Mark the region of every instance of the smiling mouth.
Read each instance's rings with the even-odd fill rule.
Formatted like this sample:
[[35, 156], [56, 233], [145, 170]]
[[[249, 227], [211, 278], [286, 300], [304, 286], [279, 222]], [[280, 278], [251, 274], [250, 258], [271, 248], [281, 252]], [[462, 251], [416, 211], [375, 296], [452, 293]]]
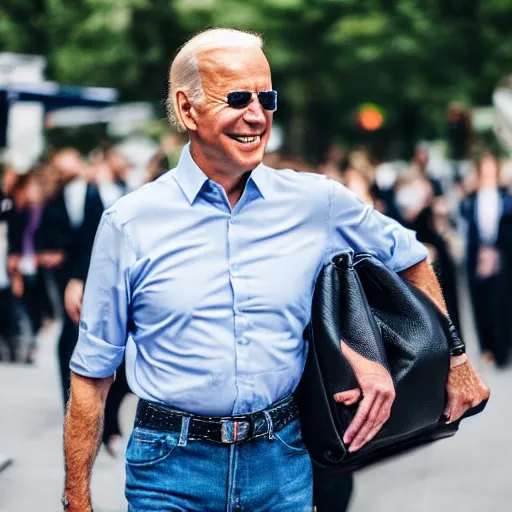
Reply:
[[263, 134], [247, 136], [239, 135], [234, 135], [230, 134], [228, 135], [231, 139], [235, 140], [240, 143], [245, 144], [252, 144], [256, 142], [260, 142], [262, 135]]

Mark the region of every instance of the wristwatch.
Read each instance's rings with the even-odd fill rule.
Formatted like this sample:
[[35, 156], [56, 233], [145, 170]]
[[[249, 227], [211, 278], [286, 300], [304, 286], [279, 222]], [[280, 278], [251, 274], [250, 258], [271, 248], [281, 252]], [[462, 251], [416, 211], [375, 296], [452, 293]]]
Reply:
[[459, 356], [464, 354], [466, 353], [466, 349], [464, 344], [461, 345], [450, 349], [450, 356], [453, 357]]
[[63, 507], [63, 510], [67, 510], [69, 508], [70, 504], [68, 499], [66, 495], [64, 493], [61, 498], [61, 503]]
[[448, 316], [448, 321], [451, 340], [450, 341], [450, 355], [453, 357], [459, 356], [466, 353], [466, 348], [464, 343], [461, 339], [458, 333], [456, 328], [450, 318]]

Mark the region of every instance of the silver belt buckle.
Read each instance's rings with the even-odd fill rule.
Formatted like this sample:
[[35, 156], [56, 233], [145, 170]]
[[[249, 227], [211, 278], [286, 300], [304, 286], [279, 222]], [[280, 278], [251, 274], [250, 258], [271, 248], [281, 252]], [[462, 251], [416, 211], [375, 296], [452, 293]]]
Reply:
[[250, 430], [250, 422], [244, 421], [221, 420], [221, 437], [222, 443], [228, 444], [232, 444], [238, 442], [246, 440], [249, 436]]

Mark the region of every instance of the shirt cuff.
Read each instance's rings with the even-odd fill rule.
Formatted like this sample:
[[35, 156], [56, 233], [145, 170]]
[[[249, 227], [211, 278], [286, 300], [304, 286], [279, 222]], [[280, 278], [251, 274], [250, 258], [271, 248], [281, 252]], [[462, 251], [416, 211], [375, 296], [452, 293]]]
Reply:
[[426, 246], [416, 240], [415, 232], [411, 230], [407, 230], [409, 235], [409, 239], [407, 243], [395, 249], [393, 257], [387, 266], [393, 271], [398, 273], [411, 267], [428, 258], [428, 251]]
[[112, 376], [120, 365], [124, 356], [125, 346], [117, 346], [95, 336], [80, 328], [79, 331], [78, 341], [72, 356], [69, 367], [75, 373], [86, 377], [97, 378], [104, 378]]

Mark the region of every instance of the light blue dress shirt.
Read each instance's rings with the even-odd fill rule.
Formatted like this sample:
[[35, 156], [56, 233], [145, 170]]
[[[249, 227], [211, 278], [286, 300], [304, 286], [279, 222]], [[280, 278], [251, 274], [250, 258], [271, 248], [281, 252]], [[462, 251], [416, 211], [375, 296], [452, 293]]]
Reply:
[[126, 349], [126, 367], [128, 383], [135, 394], [150, 401], [160, 402], [192, 413], [208, 415], [242, 414], [261, 409], [293, 392], [300, 380], [307, 348], [302, 335], [309, 319], [315, 281], [322, 267], [338, 252], [348, 248], [373, 254], [393, 270], [400, 271], [426, 258], [427, 250], [415, 239], [415, 234], [361, 202], [343, 186], [322, 176], [288, 170], [276, 170], [260, 165], [252, 171], [240, 201], [231, 209], [224, 189], [206, 176], [194, 162], [186, 145], [176, 168], [118, 201], [104, 214], [97, 233], [84, 295], [78, 342], [70, 364], [72, 372], [89, 377], [106, 377], [112, 375], [121, 362]]

